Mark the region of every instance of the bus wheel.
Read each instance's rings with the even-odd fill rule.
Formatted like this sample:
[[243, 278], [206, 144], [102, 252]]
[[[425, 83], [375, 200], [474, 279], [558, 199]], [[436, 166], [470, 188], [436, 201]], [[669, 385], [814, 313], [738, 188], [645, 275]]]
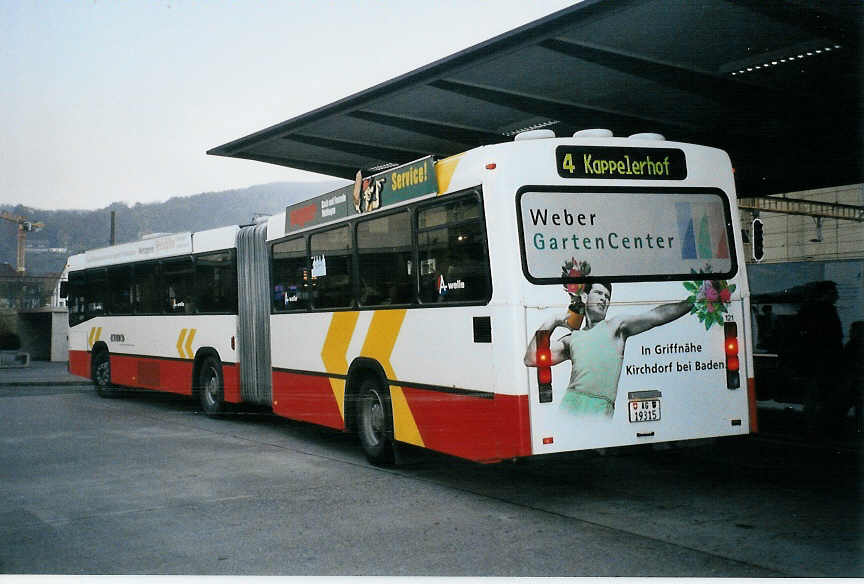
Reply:
[[367, 459], [374, 465], [388, 465], [394, 463], [393, 426], [389, 392], [384, 388], [374, 378], [366, 378], [361, 384], [359, 395], [359, 406], [357, 424], [360, 441]]
[[94, 356], [93, 369], [93, 380], [98, 396], [105, 398], [117, 397], [117, 389], [111, 382], [111, 368], [109, 355], [107, 351], [101, 350]]
[[198, 381], [199, 395], [203, 411], [209, 416], [215, 416], [224, 413], [225, 409], [224, 394], [224, 388], [221, 364], [215, 357], [210, 356], [205, 358], [200, 368]]

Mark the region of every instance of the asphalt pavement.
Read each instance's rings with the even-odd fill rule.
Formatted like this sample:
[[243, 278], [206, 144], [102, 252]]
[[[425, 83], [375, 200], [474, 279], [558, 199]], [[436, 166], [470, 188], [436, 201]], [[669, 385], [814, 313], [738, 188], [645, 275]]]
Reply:
[[24, 386], [57, 385], [90, 385], [91, 381], [87, 379], [73, 375], [67, 371], [68, 362], [30, 361], [29, 367], [18, 367], [0, 368], [0, 386], [13, 386], [17, 385]]
[[767, 409], [761, 421], [774, 432], [687, 449], [627, 454], [581, 453], [534, 458], [519, 464], [480, 465], [422, 451], [407, 452], [405, 466], [382, 470], [367, 464], [353, 436], [252, 411], [216, 420], [204, 416], [195, 400], [151, 392], [131, 392], [123, 399], [104, 400], [95, 395], [88, 380], [68, 374], [65, 363], [33, 362], [29, 368], [0, 370], [0, 512], [0, 574], [207, 574], [419, 576], [700, 576], [705, 577], [864, 576], [858, 435], [814, 441], [803, 435], [794, 410]]

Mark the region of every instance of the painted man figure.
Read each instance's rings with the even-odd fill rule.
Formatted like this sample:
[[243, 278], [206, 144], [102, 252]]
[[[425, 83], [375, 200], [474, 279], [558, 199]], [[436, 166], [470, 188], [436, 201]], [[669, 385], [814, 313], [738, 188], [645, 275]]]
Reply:
[[[597, 281], [587, 285], [580, 295], [581, 303], [584, 307], [586, 325], [580, 330], [573, 330], [567, 323], [572, 314], [570, 310], [565, 314], [543, 323], [537, 330], [553, 332], [560, 326], [572, 331], [559, 339], [550, 339], [551, 366], [568, 359], [572, 362], [571, 376], [561, 407], [575, 414], [597, 414], [611, 417], [614, 413], [615, 403], [626, 343], [628, 338], [677, 319], [691, 311], [692, 304], [686, 300], [659, 306], [642, 314], [617, 316], [606, 320], [606, 314], [610, 303], [612, 285], [608, 282]], [[536, 367], [536, 335], [532, 335], [524, 359], [526, 366]]]

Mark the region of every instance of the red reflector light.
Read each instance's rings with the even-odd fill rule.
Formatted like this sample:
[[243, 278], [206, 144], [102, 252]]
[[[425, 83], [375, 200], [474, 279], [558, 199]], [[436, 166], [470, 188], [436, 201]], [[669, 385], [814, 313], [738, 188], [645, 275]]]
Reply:
[[535, 333], [536, 343], [536, 353], [535, 357], [538, 366], [543, 367], [550, 367], [551, 357], [550, 341], [551, 331], [540, 330]]
[[737, 334], [737, 324], [734, 322], [726, 322], [724, 325], [724, 347], [726, 358], [726, 367], [727, 389], [736, 389], [740, 387], [740, 381], [739, 372], [740, 364], [738, 354], [739, 350], [739, 346]]
[[538, 330], [535, 334], [535, 344], [536, 348], [535, 357], [537, 368], [537, 377], [540, 403], [549, 403], [553, 401], [552, 392], [551, 352], [550, 345], [550, 341], [551, 331], [545, 330]]
[[487, 163], [485, 167], [486, 169], [491, 170], [495, 169], [497, 166], [497, 164], [495, 163]]
[[542, 443], [545, 445], [553, 444], [554, 442], [554, 438], [552, 437], [545, 437], [542, 439]]
[[551, 367], [538, 367], [538, 383], [541, 385], [547, 384], [551, 384], [552, 378]]
[[729, 338], [731, 339], [726, 339], [725, 348], [727, 355], [737, 355], [738, 351], [738, 342], [737, 338]]

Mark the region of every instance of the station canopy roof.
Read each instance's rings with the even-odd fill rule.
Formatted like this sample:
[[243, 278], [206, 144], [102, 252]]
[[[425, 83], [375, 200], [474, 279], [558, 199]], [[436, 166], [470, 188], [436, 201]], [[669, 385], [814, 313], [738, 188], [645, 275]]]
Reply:
[[862, 2], [855, 0], [587, 0], [349, 97], [210, 150], [209, 154], [257, 160], [349, 179], [361, 168], [365, 174], [431, 154], [444, 157], [481, 145], [504, 142], [523, 129], [552, 128], [561, 137], [585, 128], [608, 128], [621, 137], [640, 132], [659, 132], [671, 140], [716, 146], [729, 152], [735, 168], [738, 196], [754, 196], [863, 182], [862, 169]]

